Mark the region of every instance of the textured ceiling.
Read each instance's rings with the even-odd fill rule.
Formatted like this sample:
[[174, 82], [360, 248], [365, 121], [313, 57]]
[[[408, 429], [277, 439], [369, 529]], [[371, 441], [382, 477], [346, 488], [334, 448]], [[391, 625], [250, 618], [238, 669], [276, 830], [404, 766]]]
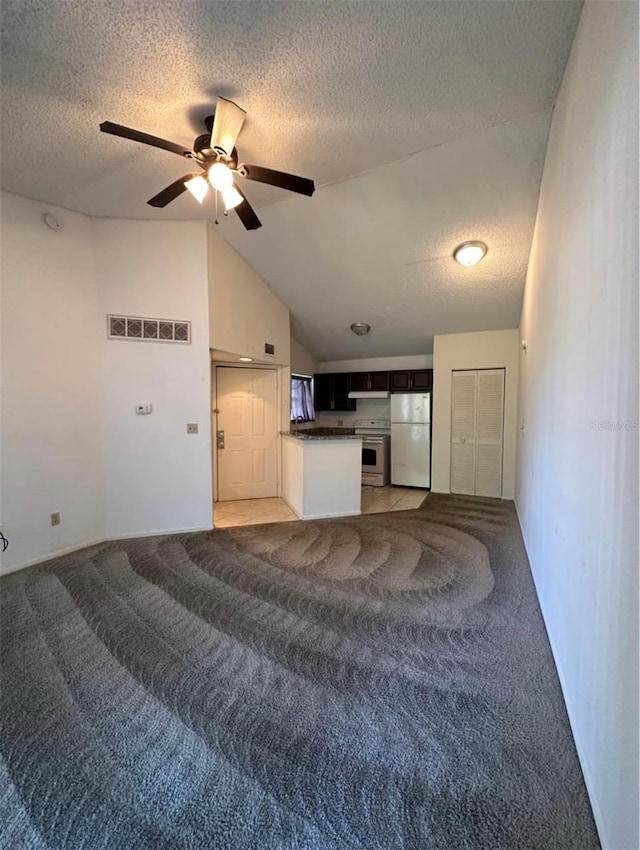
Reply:
[[[189, 170], [178, 156], [100, 133], [98, 123], [107, 119], [191, 146], [219, 93], [235, 100], [249, 112], [237, 146], [242, 160], [312, 177], [320, 188], [311, 200], [251, 182], [245, 190], [266, 226], [247, 235], [233, 213], [221, 226], [226, 236], [291, 308], [294, 333], [315, 354], [326, 359], [430, 352], [434, 333], [511, 327], [517, 324], [549, 120], [582, 4], [560, 0], [493, 0], [286, 2], [245, 0], [227, 3], [161, 0], [4, 0], [0, 3], [1, 185], [9, 191], [92, 215], [131, 218], [213, 218], [213, 207], [184, 196], [162, 211], [148, 207], [145, 200]], [[489, 256], [473, 270], [461, 268], [450, 259], [453, 246], [466, 239], [482, 239], [490, 245]], [[360, 319], [374, 327], [368, 338], [354, 338], [347, 326]]]
[[[187, 0], [2, 0], [1, 83], [2, 105], [2, 186], [7, 190], [89, 214], [133, 218], [210, 218], [213, 209], [184, 196], [162, 212], [144, 203], [159, 190], [189, 170], [178, 156], [99, 133], [98, 123], [110, 120], [191, 146], [218, 93], [233, 98], [249, 112], [238, 146], [243, 160], [305, 175], [323, 186], [430, 147], [552, 107], [579, 13], [581, 3], [472, 0], [452, 2], [362, 0], [330, 2], [218, 2]], [[284, 191], [250, 184], [247, 193], [256, 206], [285, 197]]]
[[[312, 200], [297, 198], [262, 208], [263, 228], [249, 233], [232, 217], [220, 224], [226, 237], [291, 308], [293, 335], [322, 360], [431, 353], [433, 334], [517, 328], [550, 118], [549, 110], [418, 154], [318, 192]], [[453, 248], [468, 239], [480, 239], [490, 247], [486, 258], [474, 268], [463, 267], [452, 258]], [[373, 328], [366, 337], [356, 337], [348, 327], [354, 321], [367, 321]]]

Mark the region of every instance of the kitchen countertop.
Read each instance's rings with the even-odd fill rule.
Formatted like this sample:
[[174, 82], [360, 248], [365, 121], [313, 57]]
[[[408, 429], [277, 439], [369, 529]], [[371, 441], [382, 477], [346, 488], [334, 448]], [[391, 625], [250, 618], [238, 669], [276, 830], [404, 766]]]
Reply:
[[281, 431], [282, 435], [305, 441], [316, 441], [357, 440], [362, 440], [362, 435], [356, 435], [353, 429], [342, 429], [320, 428], [302, 429], [297, 430]]

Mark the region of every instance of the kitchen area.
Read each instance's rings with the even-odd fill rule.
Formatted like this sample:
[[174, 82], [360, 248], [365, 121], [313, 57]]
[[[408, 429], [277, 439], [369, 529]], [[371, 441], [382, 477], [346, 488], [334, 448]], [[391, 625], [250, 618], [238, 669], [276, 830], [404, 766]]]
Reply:
[[314, 519], [382, 511], [415, 509], [422, 503], [430, 487], [432, 379], [432, 369], [406, 369], [385, 371], [317, 373], [313, 376], [315, 423], [292, 423], [291, 430], [283, 432], [283, 499], [299, 518]]
[[[315, 372], [303, 376], [292, 373], [292, 399], [291, 420], [278, 434], [281, 450], [281, 474], [279, 495], [268, 498], [248, 498], [217, 502], [215, 512], [216, 528], [307, 519], [315, 519], [417, 509], [423, 502], [431, 485], [431, 428], [433, 371], [429, 368], [361, 370], [358, 366], [379, 365], [376, 360], [335, 364], [343, 371]], [[424, 366], [424, 358], [386, 358], [380, 365]], [[304, 383], [305, 405], [295, 403], [297, 381]], [[322, 364], [320, 369], [330, 367], [334, 364]], [[344, 370], [353, 363], [353, 372]]]
[[[216, 501], [215, 527], [301, 519], [313, 519], [415, 509], [421, 505], [430, 490], [496, 498], [514, 498], [518, 369], [520, 353], [520, 333], [516, 330], [483, 332], [435, 336], [434, 355], [414, 355], [315, 362], [292, 348], [292, 363], [288, 373], [283, 370], [283, 381], [291, 381], [291, 408], [287, 399], [278, 423], [274, 424], [270, 443], [279, 448], [278, 478], [267, 498], [238, 497], [233, 501]], [[434, 406], [434, 363], [437, 401]]]

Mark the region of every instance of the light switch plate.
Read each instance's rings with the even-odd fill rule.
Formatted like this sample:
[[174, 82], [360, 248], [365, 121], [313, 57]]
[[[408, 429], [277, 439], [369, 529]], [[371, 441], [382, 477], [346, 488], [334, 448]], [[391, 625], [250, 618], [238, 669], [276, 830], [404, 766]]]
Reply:
[[198, 424], [196, 423], [187, 423], [187, 434], [197, 434], [198, 432]]

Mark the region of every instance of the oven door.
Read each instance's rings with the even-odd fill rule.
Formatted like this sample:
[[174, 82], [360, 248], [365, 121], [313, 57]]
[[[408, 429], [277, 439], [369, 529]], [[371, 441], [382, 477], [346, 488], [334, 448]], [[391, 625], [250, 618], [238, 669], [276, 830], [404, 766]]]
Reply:
[[362, 445], [362, 474], [382, 474], [384, 471], [384, 461], [385, 447], [383, 441], [364, 438]]

